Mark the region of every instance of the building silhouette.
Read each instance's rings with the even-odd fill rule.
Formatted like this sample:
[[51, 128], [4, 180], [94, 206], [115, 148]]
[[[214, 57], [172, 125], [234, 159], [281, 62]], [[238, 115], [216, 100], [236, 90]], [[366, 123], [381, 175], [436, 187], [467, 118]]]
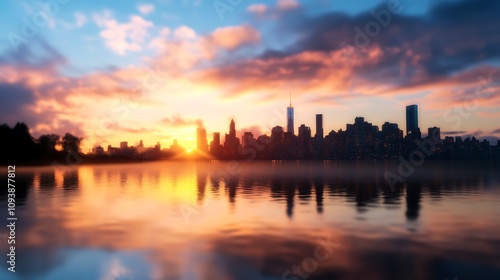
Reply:
[[230, 123], [230, 125], [229, 134], [225, 134], [225, 139], [223, 157], [226, 159], [237, 159], [242, 155], [239, 151], [240, 141], [236, 134], [235, 121], [232, 119]]
[[416, 105], [408, 105], [410, 106], [406, 106], [406, 122], [407, 136], [411, 135], [415, 136], [412, 138], [420, 138], [420, 130], [418, 124], [418, 106]]
[[403, 131], [399, 129], [398, 124], [394, 123], [385, 122], [382, 126], [381, 139], [381, 158], [388, 159], [395, 159], [401, 154], [403, 145]]
[[430, 127], [432, 128], [428, 128], [428, 137], [436, 143], [442, 142], [441, 141], [441, 135], [440, 128], [436, 127]]
[[288, 108], [287, 106], [287, 132], [292, 134], [293, 136], [294, 134], [294, 107], [292, 107], [291, 98], [291, 93], [290, 95], [290, 104]]
[[197, 148], [199, 151], [208, 152], [208, 148], [207, 139], [206, 129], [201, 127], [198, 127], [197, 130]]
[[324, 141], [323, 120], [323, 115], [321, 114], [316, 114], [316, 132], [314, 138], [312, 142], [312, 148], [313, 158], [316, 159], [323, 159], [324, 157]]
[[323, 138], [324, 137], [323, 126], [323, 115], [321, 114], [316, 114], [316, 132], [315, 137]]
[[210, 144], [210, 153], [213, 157], [218, 158], [222, 158], [223, 154], [223, 146], [221, 145], [220, 138], [220, 133], [218, 132], [214, 132], [213, 135], [213, 139]]
[[270, 155], [273, 159], [281, 159], [283, 158], [283, 154], [284, 134], [285, 133], [283, 127], [279, 126], [276, 126], [272, 128], [271, 135], [271, 141], [269, 145]]
[[310, 159], [312, 155], [311, 146], [311, 131], [310, 127], [306, 126], [303, 124], [299, 127], [298, 132], [298, 158], [301, 159]]
[[120, 149], [127, 149], [128, 147], [128, 142], [127, 141], [123, 141], [121, 142], [120, 143]]

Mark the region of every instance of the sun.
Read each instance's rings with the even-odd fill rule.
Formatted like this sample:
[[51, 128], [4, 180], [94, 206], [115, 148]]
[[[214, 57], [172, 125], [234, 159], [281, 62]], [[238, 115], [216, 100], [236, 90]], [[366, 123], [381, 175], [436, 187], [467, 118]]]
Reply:
[[193, 150], [194, 149], [187, 149], [187, 153], [191, 153]]

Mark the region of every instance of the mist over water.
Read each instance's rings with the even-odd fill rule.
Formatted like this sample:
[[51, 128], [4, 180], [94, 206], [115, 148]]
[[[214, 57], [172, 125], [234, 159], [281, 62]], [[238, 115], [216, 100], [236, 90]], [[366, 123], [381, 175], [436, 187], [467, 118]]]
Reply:
[[[371, 161], [329, 162], [300, 161], [224, 162], [166, 161], [144, 164], [86, 165], [65, 169], [46, 167], [27, 168], [17, 167], [16, 178], [17, 225], [16, 232], [16, 274], [7, 272], [7, 256], [1, 256], [0, 279], [139, 279], [372, 279], [500, 279], [500, 178], [498, 163], [427, 161], [402, 183], [390, 188], [384, 177], [385, 170], [398, 174], [398, 162]], [[5, 237], [9, 234], [3, 225], [0, 229], [0, 247], [2, 252], [8, 252]], [[0, 193], [0, 209], [7, 209], [7, 193], [3, 187]], [[7, 211], [1, 211], [0, 219], [6, 223]]]

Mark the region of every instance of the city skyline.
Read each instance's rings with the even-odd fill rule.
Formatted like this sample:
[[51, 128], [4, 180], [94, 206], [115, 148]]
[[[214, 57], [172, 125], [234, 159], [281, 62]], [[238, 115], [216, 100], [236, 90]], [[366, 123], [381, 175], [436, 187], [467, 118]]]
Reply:
[[[236, 141], [233, 146], [243, 145], [247, 136], [255, 137], [264, 136], [271, 137], [274, 129], [278, 127], [282, 129], [282, 133], [290, 132], [289, 128], [290, 120], [294, 121], [293, 109], [290, 115], [290, 108], [295, 109], [291, 105], [291, 99], [290, 104], [287, 108], [287, 117], [286, 124], [277, 124], [271, 128], [269, 133], [263, 132], [255, 134], [255, 131], [245, 131], [245, 128], [241, 129], [236, 128], [235, 118], [231, 118], [229, 125], [229, 130], [224, 139], [219, 138], [221, 134], [227, 130], [207, 132], [207, 127], [197, 127], [194, 132], [196, 145], [194, 147], [179, 145], [178, 143], [179, 139], [172, 139], [171, 143], [167, 143], [163, 146], [181, 148], [190, 153], [195, 150], [207, 153], [215, 148], [210, 141], [215, 141], [214, 145], [223, 149], [227, 140], [232, 141]], [[422, 139], [434, 134], [440, 135], [442, 141], [447, 137], [457, 138], [475, 138], [481, 141], [486, 140], [494, 147], [500, 139], [496, 138], [482, 138], [472, 134], [460, 134], [456, 133], [452, 135], [442, 134], [440, 127], [432, 126], [425, 128], [421, 128], [419, 124], [419, 108], [416, 103], [405, 106], [406, 117], [404, 122], [405, 126], [397, 122], [384, 121], [383, 125], [373, 124], [381, 132], [385, 126], [393, 126], [402, 132], [402, 137], [412, 136], [416, 139]], [[302, 123], [296, 127], [298, 132], [302, 129], [307, 129], [312, 142], [318, 138], [325, 139], [325, 132], [323, 122], [323, 114], [315, 114], [315, 126], [313, 132], [311, 124]], [[347, 122], [342, 128], [329, 130], [327, 134], [331, 132], [344, 131], [351, 125]], [[371, 117], [359, 116], [354, 116], [354, 120], [360, 119], [369, 121]], [[119, 145], [126, 144], [130, 141], [121, 139]], [[143, 147], [142, 137], [137, 143]], [[292, 136], [298, 136], [293, 129]], [[111, 143], [107, 146], [112, 146], [117, 143]], [[155, 142], [155, 146], [160, 144], [160, 142]], [[88, 151], [96, 149], [94, 147]], [[81, 152], [88, 152], [83, 150]]]
[[[440, 127], [443, 135], [471, 135], [491, 139], [500, 137], [498, 50], [496, 14], [500, 4], [493, 0], [440, 2], [426, 1], [395, 1], [391, 7], [386, 1], [377, 0], [342, 3], [281, 0], [268, 2], [245, 1], [220, 14], [210, 2], [182, 1], [149, 1], [142, 3], [78, 3], [58, 4], [50, 21], [44, 24], [37, 16], [48, 9], [39, 5], [30, 6], [16, 1], [6, 2], [8, 13], [1, 20], [0, 33], [5, 34], [0, 45], [0, 122], [13, 126], [18, 121], [27, 123], [35, 137], [51, 132], [61, 134], [67, 132], [84, 137], [83, 151], [98, 145], [106, 146], [126, 139], [131, 143], [145, 142], [170, 145], [174, 139], [187, 148], [196, 148], [196, 134], [192, 132], [199, 126], [206, 127], [208, 135], [225, 129], [230, 119], [234, 118], [241, 132], [268, 133], [278, 123], [286, 129], [288, 94], [293, 96], [295, 134], [301, 123], [314, 125], [316, 113], [323, 114], [325, 131], [338, 130], [357, 116], [364, 116], [380, 126], [386, 121], [400, 125], [406, 104], [421, 105], [420, 127]], [[462, 29], [470, 30], [465, 38]]]
[[[386, 122], [380, 127], [369, 122], [362, 116], [354, 117], [354, 123], [346, 123], [345, 129], [332, 130], [325, 136], [323, 124], [323, 114], [316, 114], [315, 132], [305, 124], [298, 126], [298, 135], [280, 125], [273, 127], [270, 134], [255, 134], [250, 131], [244, 131], [242, 135], [238, 138], [235, 120], [231, 119], [228, 132], [222, 141], [220, 137], [221, 132], [214, 132], [212, 140], [207, 138], [207, 130], [199, 126], [196, 130], [197, 149], [183, 148], [175, 140], [169, 149], [162, 149], [159, 142], [150, 151], [157, 154], [152, 158], [161, 158], [162, 152], [172, 156], [185, 153], [184, 158], [238, 160], [271, 159], [343, 160], [364, 159], [394, 159], [411, 158], [418, 152], [421, 157], [433, 159], [481, 159], [485, 160], [498, 159], [500, 155], [500, 140], [496, 139], [492, 141], [485, 139], [481, 140], [469, 135], [442, 136], [440, 127], [427, 127], [427, 133], [421, 133], [426, 130], [420, 128], [419, 121], [418, 104], [406, 105], [406, 133], [395, 123]], [[125, 155], [132, 158], [137, 157], [144, 158], [140, 150], [145, 151], [142, 139], [137, 150], [134, 146], [128, 147], [128, 142], [120, 142], [120, 148], [115, 148], [108, 144], [107, 155]], [[102, 155], [106, 154], [103, 147], [92, 148], [92, 154]], [[289, 114], [292, 103], [287, 108], [287, 121], [287, 127], [293, 120], [293, 114]], [[189, 155], [193, 150], [197, 150], [195, 154]]]

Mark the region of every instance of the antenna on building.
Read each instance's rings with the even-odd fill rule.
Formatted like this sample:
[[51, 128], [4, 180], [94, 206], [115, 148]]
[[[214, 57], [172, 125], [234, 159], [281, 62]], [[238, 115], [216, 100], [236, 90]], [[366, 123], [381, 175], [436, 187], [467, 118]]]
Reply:
[[292, 107], [291, 100], [291, 92], [289, 92], [290, 98], [290, 107]]

